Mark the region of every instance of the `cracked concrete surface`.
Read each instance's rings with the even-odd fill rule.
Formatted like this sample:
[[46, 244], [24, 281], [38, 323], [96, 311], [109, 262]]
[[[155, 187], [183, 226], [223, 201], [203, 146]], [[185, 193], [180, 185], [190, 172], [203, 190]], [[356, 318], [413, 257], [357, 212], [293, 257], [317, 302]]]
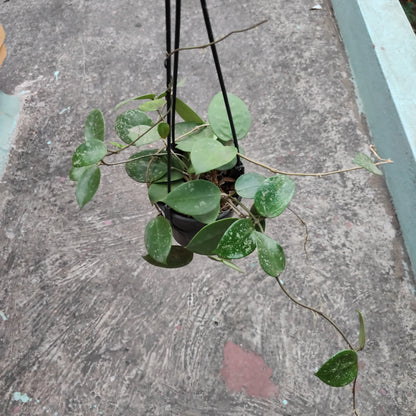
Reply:
[[[120, 168], [105, 172], [96, 198], [81, 210], [76, 206], [74, 184], [67, 179], [73, 151], [82, 140], [84, 120], [90, 109], [100, 107], [106, 116], [108, 138], [113, 137], [114, 105], [128, 97], [163, 89], [164, 11], [157, 2], [92, 0], [11, 0], [0, 5], [0, 19], [6, 31], [8, 56], [0, 71], [0, 89], [9, 95], [24, 91], [25, 101], [8, 164], [0, 186], [0, 414], [5, 415], [39, 416], [44, 414], [91, 416], [184, 415], [350, 415], [352, 407], [351, 387], [332, 389], [313, 376], [315, 369], [345, 345], [331, 327], [310, 313], [290, 303], [271, 278], [264, 275], [253, 256], [239, 263], [247, 272], [243, 275], [197, 256], [190, 267], [171, 271], [155, 269], [143, 261], [143, 229], [154, 212], [147, 200], [145, 188], [129, 179]], [[267, 229], [284, 247], [288, 266], [281, 278], [291, 294], [331, 315], [352, 340], [358, 338], [358, 308], [366, 319], [368, 342], [360, 357], [357, 403], [360, 415], [416, 415], [414, 376], [416, 369], [416, 304], [408, 260], [384, 179], [359, 171], [327, 178], [296, 178], [297, 190], [291, 206], [309, 225], [308, 258], [303, 251], [304, 230], [294, 215], [287, 211]], [[270, 22], [254, 31], [232, 36], [218, 46], [227, 88], [247, 103], [253, 118], [251, 131], [242, 144], [247, 155], [284, 170], [314, 172], [353, 166], [351, 162], [358, 151], [368, 152], [370, 141], [365, 122], [357, 109], [350, 70], [328, 4], [322, 1], [323, 10], [310, 10], [316, 1], [254, 0], [250, 2], [214, 0], [209, 3], [214, 30], [217, 36], [268, 18]], [[187, 77], [180, 94], [204, 116], [210, 99], [219, 89], [210, 52], [194, 51], [181, 54], [180, 77]], [[226, 345], [240, 346], [243, 356], [260, 358], [272, 375], [264, 386], [277, 385], [270, 395], [231, 390], [221, 372], [226, 361]], [[198, 1], [184, 0], [182, 46], [207, 42]]]

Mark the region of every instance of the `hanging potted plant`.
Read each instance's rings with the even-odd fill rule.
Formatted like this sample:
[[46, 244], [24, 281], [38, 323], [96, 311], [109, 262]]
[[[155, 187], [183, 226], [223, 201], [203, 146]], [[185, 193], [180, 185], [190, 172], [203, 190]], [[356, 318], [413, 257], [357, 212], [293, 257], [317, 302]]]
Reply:
[[[167, 39], [167, 89], [160, 94], [146, 94], [126, 100], [118, 105], [117, 109], [129, 102], [140, 101], [138, 108], [125, 111], [118, 116], [114, 128], [121, 141], [104, 143], [104, 120], [102, 112], [96, 108], [87, 116], [84, 132], [85, 140], [73, 153], [70, 179], [76, 182], [76, 198], [81, 208], [91, 200], [99, 187], [102, 168], [114, 165], [124, 165], [127, 175], [135, 181], [146, 185], [150, 203], [157, 209], [157, 215], [149, 221], [144, 231], [144, 238], [147, 251], [142, 258], [155, 266], [169, 268], [183, 267], [191, 262], [195, 254], [203, 255], [241, 272], [240, 268], [234, 261], [247, 256], [257, 250], [258, 261], [265, 273], [275, 278], [283, 292], [297, 305], [315, 312], [332, 325], [345, 341], [348, 347], [325, 362], [315, 374], [328, 385], [339, 387], [353, 383], [353, 407], [355, 412], [355, 384], [358, 372], [357, 352], [365, 346], [365, 334], [363, 317], [358, 311], [360, 327], [358, 347], [354, 347], [334, 321], [320, 311], [298, 301], [287, 292], [278, 276], [285, 270], [285, 255], [282, 247], [266, 230], [266, 222], [279, 216], [288, 206], [295, 192], [294, 176], [322, 176], [361, 169], [380, 175], [379, 165], [392, 162], [379, 157], [372, 147], [374, 158], [359, 153], [355, 158], [356, 167], [330, 172], [309, 174], [284, 172], [254, 160], [245, 155], [239, 144], [249, 131], [251, 120], [248, 108], [240, 98], [226, 92], [213, 36], [204, 0], [201, 0], [209, 39], [213, 54], [221, 89], [209, 104], [206, 119], [200, 116], [176, 96], [177, 85], [180, 17], [180, 3], [176, 8], [176, 25], [175, 48], [171, 53], [169, 35]], [[274, 175], [269, 177], [253, 172], [246, 172], [241, 160], [263, 167]], [[128, 159], [118, 160], [117, 155], [131, 152]], [[172, 78], [170, 60], [173, 54], [175, 60]], [[167, 34], [170, 34], [170, 20], [167, 18]], [[176, 123], [175, 115], [182, 118]]]

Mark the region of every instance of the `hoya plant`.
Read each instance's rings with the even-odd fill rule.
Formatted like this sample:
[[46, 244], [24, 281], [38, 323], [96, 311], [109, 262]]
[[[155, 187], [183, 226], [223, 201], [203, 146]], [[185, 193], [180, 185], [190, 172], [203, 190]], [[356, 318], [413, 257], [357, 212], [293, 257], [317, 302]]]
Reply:
[[[155, 217], [150, 219], [144, 231], [144, 240], [147, 253], [143, 253], [143, 259], [155, 266], [165, 268], [177, 268], [189, 265], [195, 254], [205, 256], [243, 273], [235, 261], [245, 257], [256, 251], [259, 264], [266, 274], [276, 279], [282, 290], [293, 302], [318, 314], [326, 320], [343, 336], [348, 348], [339, 352], [322, 365], [315, 375], [330, 386], [340, 387], [353, 383], [354, 412], [355, 408], [355, 383], [358, 372], [357, 352], [365, 346], [364, 319], [358, 310], [360, 328], [358, 346], [354, 347], [337, 325], [321, 311], [301, 303], [288, 293], [279, 278], [285, 267], [285, 256], [281, 245], [267, 231], [266, 222], [277, 217], [287, 209], [295, 192], [295, 182], [292, 177], [303, 174], [283, 172], [247, 157], [239, 143], [248, 133], [252, 121], [247, 106], [236, 95], [227, 95], [234, 122], [235, 135], [232, 131], [223, 96], [220, 92], [210, 102], [206, 119], [201, 117], [179, 98], [175, 98], [175, 111], [183, 120], [171, 126], [166, 122], [169, 111], [165, 94], [147, 94], [127, 100], [119, 104], [116, 110], [129, 102], [140, 101], [139, 107], [122, 112], [117, 118], [114, 127], [120, 141], [104, 142], [104, 118], [101, 110], [95, 109], [87, 117], [84, 132], [85, 140], [73, 153], [70, 179], [76, 182], [76, 198], [81, 208], [91, 200], [99, 188], [101, 169], [114, 165], [123, 165], [128, 176], [147, 187], [149, 202], [155, 206]], [[355, 167], [339, 171], [309, 174], [313, 176], [322, 176], [358, 169], [365, 169], [374, 174], [381, 175], [378, 165], [392, 162], [380, 158], [372, 147], [374, 158], [359, 153], [354, 159]], [[253, 172], [246, 172], [241, 160], [263, 167], [273, 175], [268, 176]], [[121, 159], [118, 155], [127, 151], [130, 157]], [[167, 141], [172, 134], [175, 138], [173, 142]]]

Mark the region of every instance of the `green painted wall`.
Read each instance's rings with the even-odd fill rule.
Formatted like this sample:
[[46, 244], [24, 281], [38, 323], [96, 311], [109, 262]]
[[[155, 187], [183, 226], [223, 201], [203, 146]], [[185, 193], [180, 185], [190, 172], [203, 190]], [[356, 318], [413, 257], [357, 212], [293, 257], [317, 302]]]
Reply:
[[388, 187], [391, 194], [414, 271], [416, 274], [416, 38], [398, 0], [331, 0], [345, 46], [374, 143], [381, 157], [391, 158], [395, 163], [387, 166], [384, 170]]

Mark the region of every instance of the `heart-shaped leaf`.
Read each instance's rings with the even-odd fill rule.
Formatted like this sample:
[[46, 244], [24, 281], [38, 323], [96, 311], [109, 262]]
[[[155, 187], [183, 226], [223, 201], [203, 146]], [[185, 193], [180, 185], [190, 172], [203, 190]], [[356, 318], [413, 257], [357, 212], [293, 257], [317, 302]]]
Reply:
[[281, 273], [282, 273], [285, 267], [285, 258], [283, 250], [281, 246], [274, 240], [263, 233], [256, 231], [254, 231], [253, 235], [256, 243], [258, 255], [259, 262], [263, 270], [268, 274], [273, 277], [277, 277]]
[[175, 210], [183, 214], [193, 216], [206, 214], [214, 210], [220, 204], [221, 193], [218, 187], [206, 180], [193, 180], [180, 185], [169, 193], [162, 201]]
[[145, 229], [145, 237], [144, 235], [145, 245], [149, 255], [155, 260], [160, 263], [166, 264], [166, 262], [172, 246], [172, 231], [171, 226], [168, 220], [162, 216], [158, 216], [150, 221], [147, 225]]
[[149, 149], [133, 154], [129, 159], [130, 161], [126, 163], [125, 168], [128, 175], [137, 182], [146, 183], [151, 183], [163, 177], [167, 172], [167, 168], [165, 156], [156, 155], [158, 151]]
[[383, 175], [382, 171], [377, 167], [373, 161], [368, 155], [362, 153], [358, 153], [355, 157], [353, 161], [356, 164], [362, 167], [368, 171], [374, 174], [379, 175]]
[[99, 109], [95, 109], [90, 112], [88, 116], [85, 124], [84, 131], [85, 140], [87, 141], [92, 139], [97, 140], [104, 141], [105, 130], [105, 126], [103, 114]]
[[253, 199], [259, 187], [266, 179], [266, 177], [260, 174], [256, 173], [247, 173], [240, 176], [237, 180], [235, 184], [235, 189], [238, 194], [239, 195], [244, 198], [249, 198]]
[[105, 144], [99, 140], [91, 139], [86, 142], [82, 143], [76, 150], [72, 158], [72, 165], [75, 167], [79, 167], [91, 165], [95, 164], [101, 160], [107, 153], [107, 148]]
[[[214, 140], [215, 138], [211, 128], [207, 127], [203, 127], [205, 128], [201, 128], [190, 134], [189, 134], [175, 142], [177, 148], [185, 152], [191, 152], [193, 146], [196, 142], [204, 140]], [[182, 124], [189, 125], [188, 130], [184, 131], [183, 127], [182, 129], [176, 131], [176, 137], [179, 138], [184, 134], [194, 129], [198, 125], [195, 123], [185, 122], [183, 123], [179, 123], [175, 126], [177, 127]], [[191, 129], [190, 126], [192, 124], [194, 125]]]
[[[214, 133], [217, 136], [223, 140], [231, 140], [233, 139], [230, 125], [222, 93], [218, 93], [212, 100], [208, 109], [208, 119]], [[251, 118], [247, 107], [241, 99], [232, 94], [227, 94], [228, 99], [230, 106], [237, 139], [241, 139], [247, 135], [251, 124]]]
[[195, 173], [198, 174], [210, 171], [228, 163], [233, 160], [237, 153], [237, 149], [233, 146], [225, 146], [215, 140], [205, 140], [201, 141], [198, 141], [193, 145], [191, 153], [191, 161], [195, 169]]
[[253, 252], [256, 247], [256, 245], [252, 237], [252, 233], [254, 232], [254, 225], [250, 219], [240, 219], [235, 222], [226, 230], [217, 247], [214, 254], [226, 259], [236, 259], [244, 257]]
[[193, 258], [193, 253], [185, 248], [181, 246], [172, 246], [171, 250], [167, 258], [166, 263], [161, 263], [152, 258], [150, 255], [143, 256], [143, 259], [155, 266], [166, 268], [177, 268], [185, 266], [191, 262]]
[[217, 247], [219, 242], [227, 229], [238, 219], [234, 218], [226, 218], [214, 222], [203, 227], [192, 239], [189, 243], [186, 248], [198, 254], [207, 255], [212, 255]]
[[128, 144], [132, 141], [129, 137], [129, 130], [133, 127], [141, 125], [153, 126], [153, 122], [144, 112], [137, 110], [128, 110], [119, 115], [116, 120], [115, 125], [115, 130], [118, 135], [122, 141]]
[[254, 201], [256, 209], [260, 215], [271, 218], [279, 216], [287, 206], [293, 197], [295, 190], [295, 184], [293, 180], [287, 176], [281, 175], [276, 175], [265, 180], [259, 187], [255, 195]]
[[87, 168], [83, 173], [79, 179], [77, 184], [76, 191], [76, 198], [78, 203], [81, 208], [92, 199], [96, 192], [98, 188], [100, 183], [100, 179], [101, 175], [99, 167], [94, 165]]
[[341, 387], [349, 384], [355, 379], [358, 373], [358, 360], [357, 353], [352, 350], [345, 350], [338, 353], [325, 362], [315, 375], [325, 383], [333, 387]]

